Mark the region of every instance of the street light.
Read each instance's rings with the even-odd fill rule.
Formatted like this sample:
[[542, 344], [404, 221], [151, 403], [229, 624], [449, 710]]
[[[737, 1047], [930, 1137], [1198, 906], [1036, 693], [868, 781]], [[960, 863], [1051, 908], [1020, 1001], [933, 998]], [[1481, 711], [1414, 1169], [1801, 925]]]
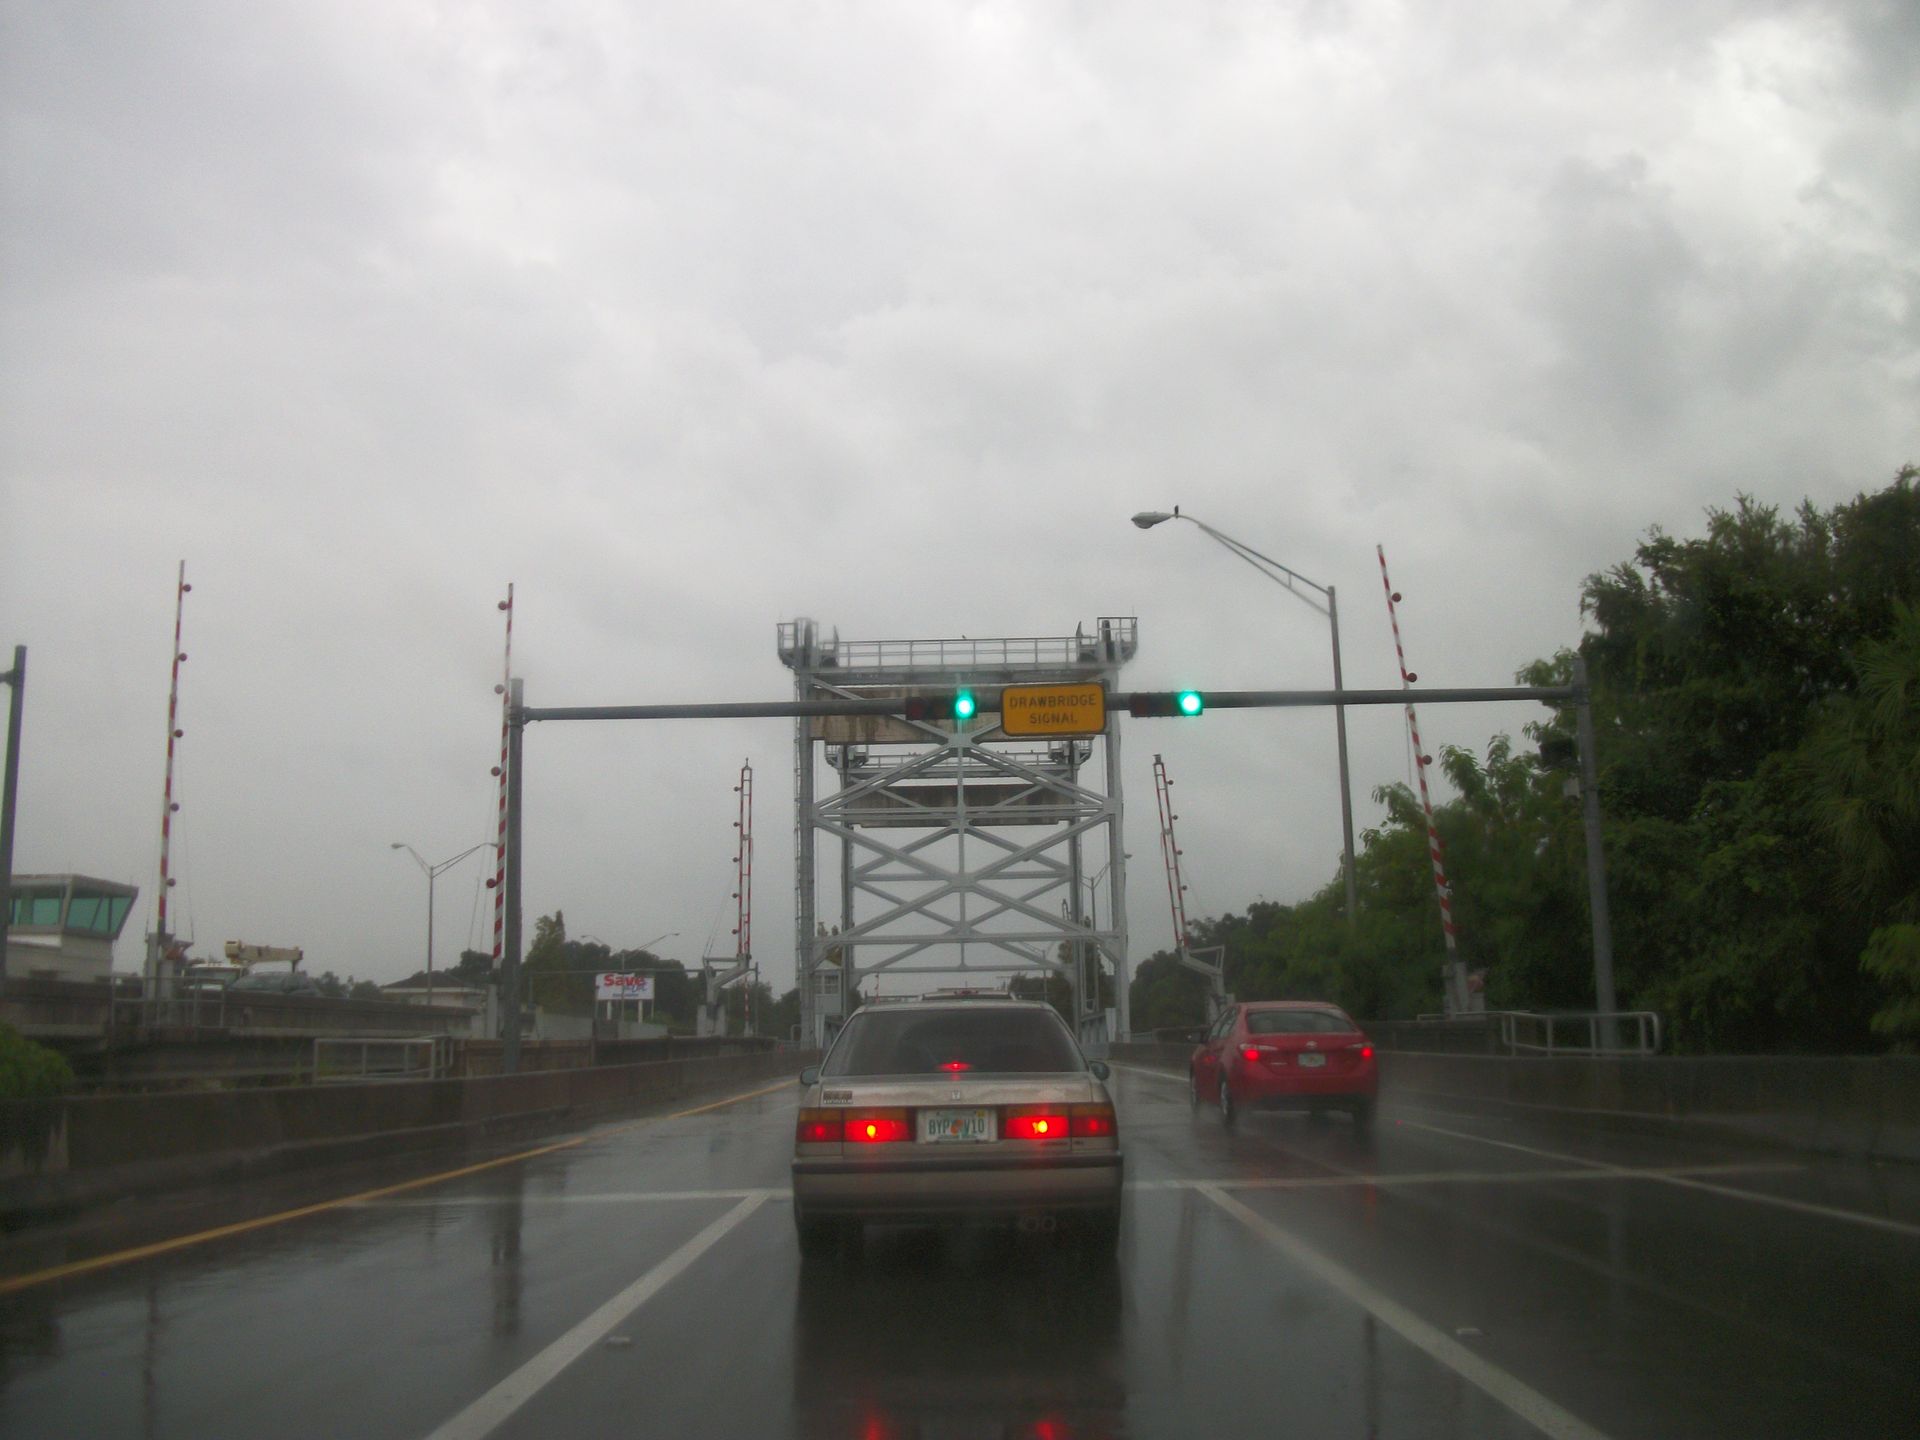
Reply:
[[487, 841], [471, 847], [448, 859], [431, 865], [410, 845], [403, 842], [392, 842], [389, 849], [404, 850], [413, 858], [428, 880], [427, 953], [427, 1006], [433, 1005], [433, 976], [434, 886], [438, 876], [479, 850], [491, 848], [495, 842]]
[[[1333, 586], [1323, 586], [1191, 516], [1182, 514], [1177, 506], [1171, 512], [1145, 511], [1133, 515], [1132, 522], [1144, 531], [1169, 520], [1186, 520], [1261, 573], [1328, 618], [1331, 630], [1334, 686], [1336, 694], [1343, 690], [1336, 592]], [[1343, 704], [1335, 704], [1341, 810], [1343, 827], [1343, 866], [1347, 915], [1350, 927], [1357, 924], [1357, 894], [1346, 724]]]

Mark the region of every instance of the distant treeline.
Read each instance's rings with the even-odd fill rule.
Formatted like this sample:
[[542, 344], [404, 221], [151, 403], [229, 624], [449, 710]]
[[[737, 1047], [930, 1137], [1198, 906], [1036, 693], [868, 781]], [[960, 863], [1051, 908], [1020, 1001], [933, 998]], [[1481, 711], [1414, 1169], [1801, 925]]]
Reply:
[[[1745, 496], [1708, 514], [1705, 535], [1684, 541], [1653, 530], [1628, 560], [1584, 582], [1580, 649], [1592, 681], [1619, 1004], [1664, 1015], [1677, 1048], [1690, 1052], [1870, 1051], [1920, 1042], [1920, 588], [1920, 468], [1906, 467], [1889, 487], [1824, 512], [1806, 503], [1790, 518]], [[1497, 734], [1480, 755], [1447, 746], [1434, 758], [1458, 795], [1436, 811], [1464, 959], [1482, 978], [1490, 1008], [1591, 1009], [1592, 959], [1580, 808], [1566, 783], [1575, 773], [1572, 708], [1524, 730], [1525, 744]], [[1225, 945], [1228, 987], [1240, 998], [1330, 998], [1365, 1018], [1396, 1018], [1439, 1009], [1443, 948], [1420, 802], [1404, 784], [1375, 790], [1388, 815], [1357, 857], [1360, 923], [1348, 928], [1339, 877], [1296, 905], [1261, 904], [1195, 925], [1192, 946]], [[1136, 1030], [1197, 1021], [1203, 982], [1162, 952], [1138, 967], [1130, 995]], [[1521, 684], [1567, 685], [1573, 656], [1565, 651], [1520, 670]]]

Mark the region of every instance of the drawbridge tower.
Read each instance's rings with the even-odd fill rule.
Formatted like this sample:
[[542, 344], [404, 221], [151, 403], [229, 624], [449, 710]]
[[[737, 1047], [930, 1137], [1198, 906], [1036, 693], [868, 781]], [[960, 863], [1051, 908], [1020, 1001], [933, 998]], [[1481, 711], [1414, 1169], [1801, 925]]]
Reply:
[[[803, 1038], [818, 1044], [849, 1014], [862, 980], [883, 974], [947, 976], [964, 985], [970, 977], [1035, 974], [1066, 983], [1083, 1043], [1098, 1043], [1129, 1026], [1120, 726], [1110, 712], [1103, 735], [1094, 738], [1008, 737], [987, 701], [1009, 685], [1100, 684], [1110, 695], [1138, 643], [1135, 617], [1109, 617], [1060, 637], [852, 641], [803, 618], [778, 625], [779, 658], [794, 673], [796, 699], [924, 700], [920, 716], [815, 716], [795, 720], [796, 958]], [[816, 894], [820, 846], [838, 848], [840, 892], [831, 926]], [[938, 703], [962, 689], [981, 695], [980, 712], [961, 720]], [[822, 795], [815, 759], [822, 754], [838, 785]]]

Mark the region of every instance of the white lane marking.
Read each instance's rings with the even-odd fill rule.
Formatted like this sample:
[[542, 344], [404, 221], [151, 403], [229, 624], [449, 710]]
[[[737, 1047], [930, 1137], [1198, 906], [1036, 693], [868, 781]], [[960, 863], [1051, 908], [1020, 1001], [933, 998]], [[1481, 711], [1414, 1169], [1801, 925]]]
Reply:
[[476, 1196], [450, 1196], [437, 1199], [421, 1198], [387, 1201], [375, 1200], [353, 1205], [355, 1209], [499, 1208], [510, 1205], [632, 1204], [666, 1202], [760, 1199], [764, 1201], [790, 1199], [791, 1191], [785, 1188], [738, 1188], [728, 1189], [651, 1192], [608, 1192], [515, 1196], [484, 1195]]
[[1183, 1086], [1187, 1084], [1188, 1078], [1185, 1074], [1155, 1070], [1109, 1061], [1110, 1069], [1166, 1081]]
[[1442, 1171], [1209, 1180], [1224, 1189], [1305, 1189], [1448, 1184], [1520, 1184], [1538, 1182], [1614, 1180], [1641, 1178], [1662, 1179], [1703, 1174], [1748, 1174], [1793, 1171], [1803, 1167], [1790, 1164], [1722, 1164], [1714, 1165], [1612, 1169], [1590, 1168], [1494, 1172]]
[[[1755, 1203], [1812, 1216], [1840, 1221], [1908, 1236], [1920, 1236], [1920, 1225], [1730, 1186], [1719, 1185], [1679, 1175], [1651, 1173], [1644, 1177], [1662, 1183]], [[1449, 1137], [1463, 1139], [1540, 1158], [1588, 1166], [1613, 1174], [1636, 1176], [1641, 1172], [1598, 1161], [1401, 1118], [1396, 1124]]]
[[[1455, 1184], [1513, 1184], [1533, 1182], [1599, 1181], [1680, 1176], [1776, 1173], [1804, 1168], [1790, 1163], [1725, 1164], [1643, 1168], [1593, 1168], [1487, 1172], [1449, 1171], [1341, 1174], [1287, 1177], [1225, 1178], [1178, 1177], [1125, 1182], [1125, 1190], [1168, 1191], [1213, 1184], [1228, 1190], [1277, 1190], [1417, 1186]], [[755, 1198], [776, 1203], [791, 1201], [792, 1191], [785, 1188], [741, 1188], [737, 1189], [651, 1192], [596, 1192], [524, 1196], [468, 1196], [379, 1200], [356, 1203], [354, 1209], [491, 1209], [514, 1205], [540, 1206], [644, 1204]]]
[[480, 1440], [493, 1432], [585, 1352], [600, 1341], [763, 1205], [765, 1194], [749, 1195], [608, 1301], [431, 1434], [427, 1440]]
[[1604, 1433], [1570, 1413], [1505, 1370], [1482, 1357], [1216, 1185], [1204, 1181], [1193, 1187], [1293, 1262], [1364, 1309], [1407, 1341], [1490, 1396], [1551, 1440], [1608, 1440]]

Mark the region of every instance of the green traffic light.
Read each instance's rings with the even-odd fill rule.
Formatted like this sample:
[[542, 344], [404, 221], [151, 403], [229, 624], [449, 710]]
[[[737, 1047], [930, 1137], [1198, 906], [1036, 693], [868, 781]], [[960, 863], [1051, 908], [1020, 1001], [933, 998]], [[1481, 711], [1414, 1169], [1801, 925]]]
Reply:
[[976, 713], [977, 705], [973, 692], [966, 690], [956, 692], [953, 704], [953, 716], [959, 720], [971, 719]]
[[1188, 716], [1196, 716], [1202, 713], [1205, 707], [1203, 697], [1198, 691], [1186, 690], [1178, 693], [1176, 703], [1181, 714]]

